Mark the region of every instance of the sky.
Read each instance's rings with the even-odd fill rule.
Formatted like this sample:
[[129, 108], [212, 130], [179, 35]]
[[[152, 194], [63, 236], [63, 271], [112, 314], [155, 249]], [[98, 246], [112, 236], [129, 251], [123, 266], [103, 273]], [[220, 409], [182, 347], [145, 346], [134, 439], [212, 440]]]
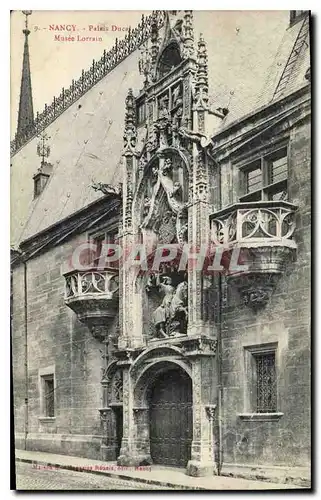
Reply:
[[[63, 87], [69, 87], [73, 79], [78, 79], [81, 75], [82, 70], [88, 70], [92, 63], [93, 59], [101, 59], [104, 49], [109, 50], [114, 44], [117, 36], [120, 40], [126, 35], [126, 31], [113, 31], [113, 26], [123, 29], [130, 27], [135, 28], [141, 19], [142, 11], [33, 11], [28, 18], [30, 32], [29, 39], [29, 46], [34, 113], [42, 111], [46, 103], [51, 104], [53, 97], [59, 95]], [[11, 138], [16, 132], [24, 42], [24, 35], [22, 31], [25, 25], [25, 17], [21, 11], [13, 11], [11, 14], [10, 39], [11, 91]], [[55, 35], [62, 35], [70, 34], [76, 38], [78, 34], [83, 37], [101, 37], [103, 41], [91, 42], [55, 41]], [[76, 25], [74, 32], [60, 31], [53, 31], [49, 29], [49, 25]], [[89, 31], [89, 24], [94, 26], [99, 24], [109, 28], [109, 31]]]

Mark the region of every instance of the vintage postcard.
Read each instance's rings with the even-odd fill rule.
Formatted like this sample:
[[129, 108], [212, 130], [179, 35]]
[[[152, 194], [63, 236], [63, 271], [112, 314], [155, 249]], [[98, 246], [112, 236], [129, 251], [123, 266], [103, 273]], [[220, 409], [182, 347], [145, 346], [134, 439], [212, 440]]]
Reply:
[[11, 12], [11, 336], [15, 466], [12, 489], [27, 490], [267, 490], [310, 489], [310, 337], [311, 133], [310, 12], [305, 10], [251, 11], [24, 11]]

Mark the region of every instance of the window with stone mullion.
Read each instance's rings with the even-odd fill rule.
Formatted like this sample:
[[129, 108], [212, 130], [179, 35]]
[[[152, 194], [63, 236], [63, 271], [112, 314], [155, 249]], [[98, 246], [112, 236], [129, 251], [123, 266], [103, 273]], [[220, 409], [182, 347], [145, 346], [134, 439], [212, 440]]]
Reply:
[[269, 155], [265, 155], [241, 168], [241, 176], [240, 189], [242, 194], [240, 198], [240, 202], [253, 202], [257, 201], [287, 199], [287, 173], [288, 165], [286, 148], [280, 148]]

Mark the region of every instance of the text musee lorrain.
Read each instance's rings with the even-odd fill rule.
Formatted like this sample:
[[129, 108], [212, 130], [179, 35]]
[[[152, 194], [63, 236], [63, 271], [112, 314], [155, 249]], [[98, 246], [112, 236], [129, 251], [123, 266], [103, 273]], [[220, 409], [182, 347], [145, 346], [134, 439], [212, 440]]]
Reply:
[[[69, 42], [87, 42], [96, 41], [101, 42], [103, 39], [99, 36], [85, 36], [78, 34], [71, 34], [71, 32], [76, 32], [79, 28], [74, 24], [53, 24], [49, 26], [49, 31], [70, 32], [67, 34], [54, 34], [54, 41]], [[84, 30], [92, 32], [120, 32], [129, 31], [129, 27], [114, 25], [102, 25], [88, 25], [87, 29], [83, 27], [83, 31]]]

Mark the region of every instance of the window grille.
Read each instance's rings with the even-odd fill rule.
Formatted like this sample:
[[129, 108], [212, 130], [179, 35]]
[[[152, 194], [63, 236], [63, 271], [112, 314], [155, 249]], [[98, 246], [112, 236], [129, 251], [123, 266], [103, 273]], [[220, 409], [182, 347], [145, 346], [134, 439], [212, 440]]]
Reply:
[[123, 399], [123, 381], [122, 372], [117, 371], [115, 375], [114, 374], [113, 382], [113, 386], [112, 397], [113, 401], [117, 401], [121, 402]]
[[275, 358], [275, 353], [267, 353], [265, 354], [255, 355], [256, 371], [256, 413], [272, 413], [277, 411], [277, 402], [276, 381]]
[[49, 375], [44, 377], [43, 376], [44, 382], [44, 406], [45, 416], [48, 417], [54, 417], [55, 412], [54, 395], [54, 380], [53, 375]]

